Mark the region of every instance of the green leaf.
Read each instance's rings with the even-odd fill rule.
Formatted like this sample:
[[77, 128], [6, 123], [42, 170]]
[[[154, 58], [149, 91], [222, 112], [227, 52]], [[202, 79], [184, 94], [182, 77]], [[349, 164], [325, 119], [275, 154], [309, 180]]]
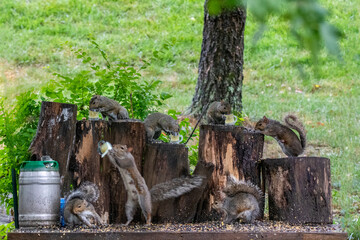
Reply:
[[45, 94], [46, 96], [52, 99], [54, 99], [58, 98], [58, 94], [52, 91], [46, 91]]
[[223, 11], [222, 6], [219, 0], [208, 0], [207, 5], [207, 7], [206, 5], [208, 11], [210, 15], [218, 15]]
[[320, 26], [320, 30], [321, 36], [324, 41], [326, 47], [330, 53], [338, 56], [339, 57], [341, 56], [340, 51], [338, 43], [339, 35], [340, 37], [340, 32], [335, 28], [331, 25], [327, 23], [322, 23]]
[[91, 61], [91, 57], [87, 57], [87, 58], [83, 60], [83, 63], [87, 63]]
[[166, 92], [161, 92], [160, 97], [162, 101], [163, 99], [163, 101], [172, 97], [172, 95]]

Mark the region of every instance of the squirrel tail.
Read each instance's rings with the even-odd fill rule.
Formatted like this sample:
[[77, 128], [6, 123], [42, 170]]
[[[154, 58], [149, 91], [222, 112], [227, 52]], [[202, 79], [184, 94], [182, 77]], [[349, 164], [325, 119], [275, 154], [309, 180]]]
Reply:
[[234, 196], [239, 193], [246, 193], [250, 194], [254, 196], [258, 202], [262, 202], [263, 200], [263, 194], [259, 187], [253, 184], [252, 182], [248, 181], [247, 182], [235, 179], [235, 177], [231, 175], [227, 177], [227, 185], [223, 190], [223, 191], [228, 197]]
[[[299, 133], [300, 137], [301, 144], [303, 149], [305, 149], [306, 145], [306, 134], [305, 129], [303, 125], [298, 119], [295, 115], [288, 114], [284, 119], [285, 122], [289, 127], [294, 129]], [[292, 122], [290, 120], [291, 118]]]
[[150, 191], [152, 202], [154, 202], [161, 201], [166, 199], [178, 197], [192, 190], [201, 186], [203, 182], [204, 178], [205, 177], [199, 176], [185, 176], [187, 177], [182, 177], [173, 179], [169, 181], [162, 183], [156, 185], [151, 188]]
[[77, 198], [84, 199], [88, 201], [89, 202], [94, 202], [98, 199], [99, 195], [99, 191], [98, 187], [94, 183], [86, 181], [81, 184], [80, 187], [75, 190], [71, 191], [69, 195], [66, 198], [66, 202], [72, 199]]

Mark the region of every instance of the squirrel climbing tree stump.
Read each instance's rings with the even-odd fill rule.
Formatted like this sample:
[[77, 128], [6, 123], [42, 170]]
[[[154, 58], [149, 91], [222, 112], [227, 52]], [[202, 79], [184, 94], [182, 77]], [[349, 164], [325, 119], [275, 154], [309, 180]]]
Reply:
[[201, 203], [203, 206], [203, 212], [198, 216], [201, 220], [206, 219], [206, 215], [210, 214], [211, 205], [217, 200], [219, 199], [219, 192], [226, 186], [226, 175], [230, 174], [238, 179], [247, 181], [249, 180], [260, 187], [261, 187], [261, 182], [259, 162], [262, 156], [264, 142], [264, 138], [263, 134], [256, 133], [243, 127], [222, 125], [201, 125], [200, 129], [199, 152], [199, 161], [210, 162], [215, 165], [215, 169], [202, 198]]
[[[172, 180], [174, 178], [185, 176], [189, 176], [190, 172], [188, 156], [188, 148], [183, 144], [161, 143], [150, 143], [146, 145], [144, 157], [143, 176], [150, 190], [154, 185]], [[158, 202], [152, 204], [152, 208], [153, 222], [192, 222], [197, 211], [196, 206], [199, 199], [206, 184], [206, 180], [210, 175], [212, 171], [212, 167], [210, 165], [202, 166], [198, 166], [194, 173], [204, 177], [204, 182], [202, 187], [195, 189], [184, 195], [174, 199], [170, 199]]]
[[70, 180], [68, 176], [68, 171], [71, 154], [75, 138], [76, 121], [77, 111], [77, 106], [72, 104], [59, 103], [55, 102], [42, 102], [40, 115], [36, 134], [31, 143], [29, 149], [31, 153], [31, 160], [41, 160], [41, 156], [48, 155], [59, 163], [59, 170], [61, 178], [61, 194], [62, 196], [70, 190]]
[[331, 198], [330, 160], [326, 158], [314, 157], [292, 157], [294, 158], [266, 159], [262, 160], [263, 170], [263, 176], [266, 182], [266, 187], [268, 188], [269, 206], [269, 216], [270, 220], [278, 220], [296, 224], [299, 223], [332, 223]]
[[92, 121], [84, 120], [78, 122], [76, 128], [76, 138], [74, 154], [71, 160], [70, 170], [73, 176], [75, 186], [79, 186], [82, 181], [90, 181], [98, 185], [100, 192], [100, 196], [98, 200], [94, 205], [98, 213], [104, 221], [112, 223], [126, 223], [126, 218], [125, 214], [126, 192], [119, 171], [112, 165], [107, 157], [101, 158], [97, 151], [99, 141], [104, 140], [113, 144], [125, 144], [129, 147], [133, 147], [132, 153], [138, 168], [141, 172], [141, 166], [143, 151], [145, 144], [145, 129], [142, 122], [135, 120], [123, 120], [111, 123], [111, 125], [106, 121]]

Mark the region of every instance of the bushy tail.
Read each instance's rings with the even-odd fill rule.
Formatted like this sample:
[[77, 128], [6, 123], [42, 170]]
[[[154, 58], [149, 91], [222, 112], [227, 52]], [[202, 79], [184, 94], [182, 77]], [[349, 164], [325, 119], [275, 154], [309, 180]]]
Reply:
[[184, 177], [176, 178], [166, 182], [158, 184], [152, 187], [150, 191], [152, 202], [154, 202], [161, 201], [166, 199], [178, 197], [192, 190], [201, 186], [203, 182], [204, 178], [205, 177], [199, 176], [186, 176], [188, 177]]
[[71, 191], [69, 195], [66, 198], [66, 202], [72, 199], [77, 198], [84, 199], [88, 201], [89, 202], [94, 202], [98, 199], [99, 195], [99, 190], [97, 186], [93, 183], [86, 181], [81, 184], [80, 187], [75, 190]]
[[[294, 129], [299, 133], [300, 137], [301, 144], [303, 149], [305, 149], [306, 145], [306, 134], [305, 129], [303, 125], [298, 119], [295, 115], [288, 114], [284, 119], [285, 122], [289, 127]], [[290, 119], [293, 121], [292, 123], [290, 120]]]
[[232, 176], [228, 176], [227, 181], [227, 185], [223, 190], [223, 191], [226, 195], [230, 197], [234, 196], [239, 193], [248, 193], [254, 196], [258, 202], [264, 201], [263, 200], [263, 194], [259, 187], [253, 184], [252, 182], [248, 181], [247, 182], [238, 180], [234, 177]]

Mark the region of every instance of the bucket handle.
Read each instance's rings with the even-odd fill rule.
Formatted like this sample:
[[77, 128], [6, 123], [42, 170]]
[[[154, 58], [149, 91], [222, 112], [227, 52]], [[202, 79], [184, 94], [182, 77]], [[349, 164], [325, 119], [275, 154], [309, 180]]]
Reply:
[[[53, 168], [57, 166], [58, 166], [58, 162], [56, 161], [40, 161], [38, 162], [42, 162], [46, 168]], [[20, 168], [24, 168], [25, 166], [29, 161], [24, 161], [26, 162], [21, 163]]]

